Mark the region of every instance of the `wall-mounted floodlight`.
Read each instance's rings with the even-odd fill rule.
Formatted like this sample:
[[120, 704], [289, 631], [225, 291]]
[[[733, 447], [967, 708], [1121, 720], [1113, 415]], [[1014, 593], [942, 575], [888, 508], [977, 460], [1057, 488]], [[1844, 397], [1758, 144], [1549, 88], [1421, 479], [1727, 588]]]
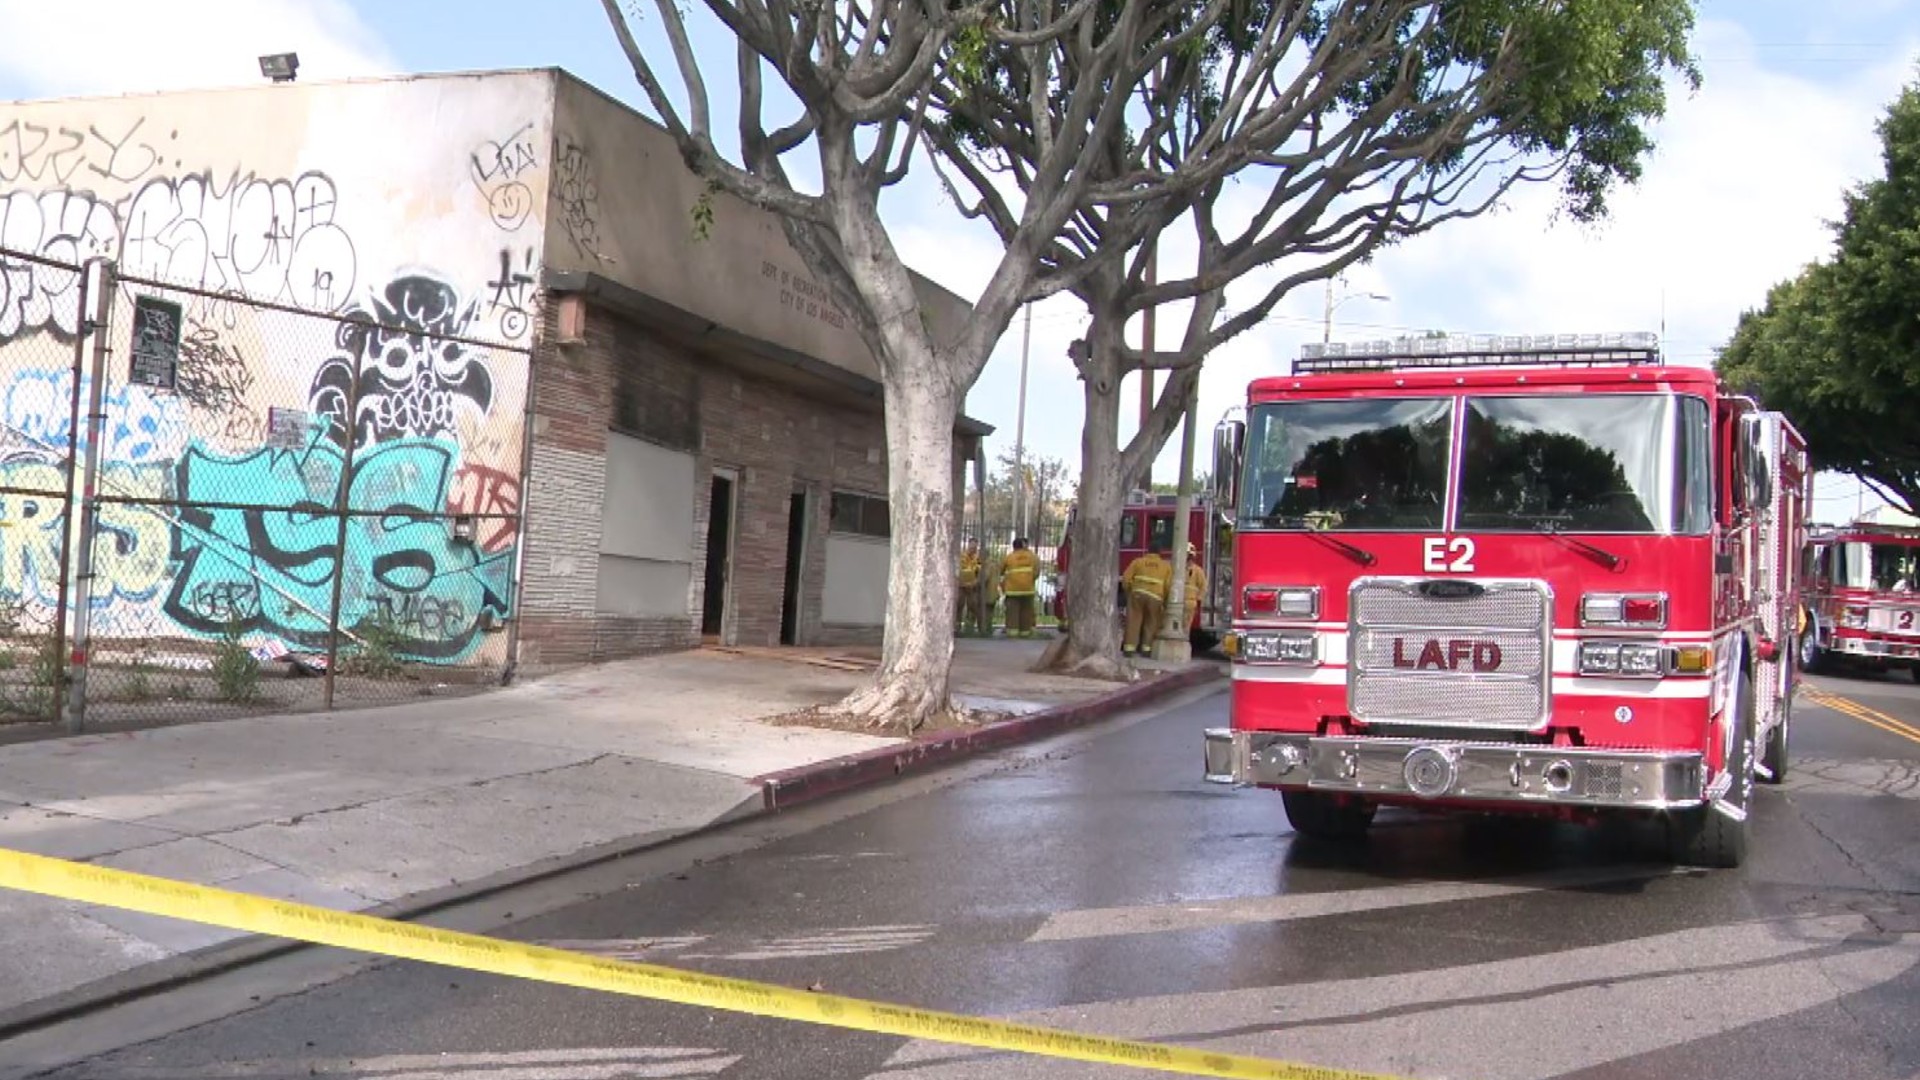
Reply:
[[276, 83], [292, 82], [296, 79], [299, 61], [296, 53], [287, 53], [266, 55], [259, 57], [259, 64], [262, 74]]

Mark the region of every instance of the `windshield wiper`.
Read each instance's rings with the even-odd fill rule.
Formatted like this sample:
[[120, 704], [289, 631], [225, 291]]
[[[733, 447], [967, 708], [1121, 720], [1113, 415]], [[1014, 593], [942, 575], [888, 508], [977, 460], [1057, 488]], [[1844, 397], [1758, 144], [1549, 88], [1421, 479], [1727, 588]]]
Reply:
[[1376, 556], [1370, 552], [1332, 536], [1325, 531], [1309, 529], [1306, 534], [1333, 546], [1362, 566], [1372, 566], [1377, 560]]
[[1317, 525], [1310, 519], [1315, 515], [1293, 515], [1271, 514], [1266, 516], [1252, 515], [1242, 515], [1239, 519], [1239, 527], [1244, 528], [1258, 527], [1300, 529], [1307, 534], [1332, 546], [1363, 566], [1372, 566], [1378, 558], [1370, 552], [1329, 535], [1325, 525]]
[[1535, 522], [1535, 530], [1545, 533], [1563, 542], [1603, 564], [1610, 570], [1618, 570], [1624, 562], [1623, 558], [1602, 548], [1580, 539], [1563, 533], [1558, 522], [1550, 519], [1542, 519]]

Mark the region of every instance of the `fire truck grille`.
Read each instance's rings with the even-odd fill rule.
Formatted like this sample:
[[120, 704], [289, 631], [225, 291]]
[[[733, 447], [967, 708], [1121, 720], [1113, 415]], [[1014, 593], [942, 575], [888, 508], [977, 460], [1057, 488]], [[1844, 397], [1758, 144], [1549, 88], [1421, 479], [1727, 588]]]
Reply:
[[1531, 729], [1542, 723], [1549, 709], [1551, 602], [1545, 587], [1537, 582], [1426, 582], [1378, 579], [1357, 581], [1350, 595], [1349, 708], [1355, 719], [1371, 723]]
[[1620, 763], [1596, 763], [1589, 764], [1586, 773], [1585, 794], [1590, 798], [1617, 799], [1624, 794], [1624, 766]]

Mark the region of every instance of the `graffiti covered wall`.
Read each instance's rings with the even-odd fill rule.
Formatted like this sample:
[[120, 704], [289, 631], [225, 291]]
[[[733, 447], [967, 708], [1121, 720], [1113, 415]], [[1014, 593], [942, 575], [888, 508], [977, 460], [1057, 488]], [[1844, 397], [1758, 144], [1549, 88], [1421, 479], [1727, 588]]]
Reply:
[[[75, 265], [98, 255], [115, 261], [122, 277], [188, 287], [191, 293], [125, 280], [115, 292], [103, 394], [101, 510], [91, 611], [101, 637], [194, 640], [238, 630], [250, 643], [323, 648], [337, 582], [342, 626], [385, 625], [406, 657], [438, 663], [503, 661], [503, 637], [486, 632], [510, 615], [532, 330], [552, 186], [569, 174], [553, 157], [551, 74], [532, 72], [0, 105], [0, 249], [67, 263], [56, 267], [0, 255], [0, 605], [47, 612], [56, 599], [62, 543], [72, 527], [62, 499], [67, 454], [87, 451], [73, 420], [73, 344], [83, 325]], [[178, 364], [163, 385], [137, 385], [127, 353], [136, 298], [154, 297], [178, 304]]]

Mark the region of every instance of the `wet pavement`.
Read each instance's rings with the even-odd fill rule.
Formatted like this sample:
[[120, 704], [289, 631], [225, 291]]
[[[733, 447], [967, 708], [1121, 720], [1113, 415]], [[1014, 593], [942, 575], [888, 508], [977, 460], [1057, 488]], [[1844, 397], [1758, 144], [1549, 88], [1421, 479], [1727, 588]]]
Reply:
[[[934, 777], [745, 826], [682, 852], [594, 870], [565, 896], [502, 898], [470, 918], [518, 938], [882, 1000], [1335, 1066], [1423, 1077], [1914, 1077], [1920, 1066], [1920, 793], [1909, 781], [1920, 756], [1920, 689], [1907, 680], [1825, 677], [1815, 685], [1893, 721], [1891, 725], [1804, 702], [1795, 717], [1795, 768], [1786, 785], [1761, 791], [1751, 862], [1736, 872], [1675, 871], [1657, 863], [1658, 830], [1507, 827], [1384, 813], [1367, 844], [1342, 850], [1297, 841], [1274, 795], [1201, 782], [1199, 729], [1222, 721], [1225, 697], [1216, 690]], [[161, 1080], [174, 1077], [555, 1080], [670, 1076], [964, 1078], [1152, 1075], [769, 1021], [401, 963], [369, 962], [342, 978], [345, 959], [310, 953], [226, 986], [192, 988], [0, 1047], [0, 1064], [90, 1053], [84, 1063], [42, 1074], [68, 1080]], [[95, 1049], [192, 1023], [186, 1030], [114, 1052]]]

